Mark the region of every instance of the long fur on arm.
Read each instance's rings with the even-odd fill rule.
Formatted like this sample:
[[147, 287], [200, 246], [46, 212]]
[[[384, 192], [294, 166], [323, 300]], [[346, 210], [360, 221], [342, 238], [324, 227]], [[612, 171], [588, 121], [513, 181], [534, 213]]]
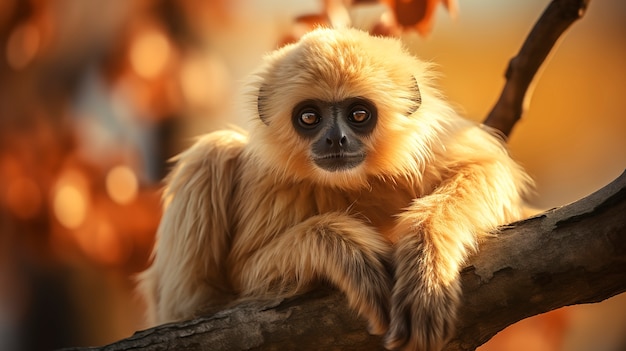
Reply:
[[189, 149], [176, 158], [176, 165], [167, 180], [167, 185], [163, 195], [165, 211], [157, 233], [157, 241], [153, 254], [153, 264], [139, 276], [140, 288], [148, 303], [149, 319], [151, 323], [162, 323], [188, 317], [195, 314], [200, 306], [217, 303], [227, 300], [230, 293], [230, 283], [225, 275], [224, 262], [229, 249], [230, 221], [229, 206], [232, 190], [237, 177], [238, 158], [246, 141], [245, 135], [232, 131], [221, 131], [203, 136]]
[[[393, 236], [397, 241], [394, 259], [396, 266], [396, 281], [392, 297], [391, 323], [386, 346], [392, 348], [405, 347], [409, 350], [439, 350], [452, 335], [457, 308], [461, 300], [460, 277], [459, 272], [468, 255], [477, 249], [477, 242], [500, 224], [509, 222], [520, 218], [524, 195], [533, 182], [509, 156], [505, 148], [495, 135], [489, 135], [484, 129], [473, 127], [456, 132], [446, 144], [445, 153], [436, 156], [431, 171], [442, 179], [431, 194], [415, 200], [399, 217]], [[401, 317], [410, 314], [410, 319]]]

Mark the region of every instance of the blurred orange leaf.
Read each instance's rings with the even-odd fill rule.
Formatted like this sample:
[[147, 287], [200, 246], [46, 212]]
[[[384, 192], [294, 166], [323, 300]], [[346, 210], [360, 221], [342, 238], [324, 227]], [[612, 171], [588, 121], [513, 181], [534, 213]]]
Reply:
[[396, 18], [397, 25], [404, 29], [411, 28], [415, 29], [423, 36], [429, 34], [432, 29], [436, 10], [440, 2], [444, 5], [452, 17], [455, 18], [458, 12], [458, 4], [456, 0], [383, 0], [392, 10]]
[[342, 27], [352, 25], [354, 18], [350, 17], [354, 15], [350, 10], [362, 6], [367, 7], [381, 5], [386, 8], [377, 22], [366, 28], [371, 34], [390, 36], [396, 36], [405, 30], [415, 30], [422, 36], [426, 36], [431, 32], [434, 22], [437, 7], [441, 2], [448, 11], [451, 17], [456, 18], [458, 11], [458, 5], [457, 0], [323, 0], [323, 7], [321, 13], [306, 13], [295, 18], [291, 32], [282, 38], [279, 46], [297, 41], [302, 35], [318, 26]]

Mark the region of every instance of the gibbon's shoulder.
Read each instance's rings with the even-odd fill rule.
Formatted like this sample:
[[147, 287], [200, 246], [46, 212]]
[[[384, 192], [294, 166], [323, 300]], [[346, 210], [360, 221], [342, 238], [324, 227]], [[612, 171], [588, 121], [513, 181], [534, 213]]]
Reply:
[[220, 130], [200, 136], [193, 145], [170, 160], [175, 164], [173, 168], [166, 178], [164, 191], [162, 196], [165, 207], [169, 206], [175, 194], [180, 193], [195, 194], [202, 190], [210, 188], [210, 184], [221, 184], [225, 181], [232, 181], [237, 173], [238, 165], [242, 153], [248, 143], [246, 133], [232, 130]]
[[212, 164], [220, 163], [238, 158], [248, 143], [248, 136], [245, 131], [239, 130], [226, 129], [212, 132], [203, 135], [197, 138], [193, 145], [171, 160], [176, 163], [178, 169], [193, 165], [197, 166], [209, 166]]
[[197, 149], [201, 152], [236, 153], [240, 152], [248, 142], [248, 135], [246, 131], [242, 130], [228, 129], [224, 129], [211, 132], [198, 137], [194, 145], [190, 150]]

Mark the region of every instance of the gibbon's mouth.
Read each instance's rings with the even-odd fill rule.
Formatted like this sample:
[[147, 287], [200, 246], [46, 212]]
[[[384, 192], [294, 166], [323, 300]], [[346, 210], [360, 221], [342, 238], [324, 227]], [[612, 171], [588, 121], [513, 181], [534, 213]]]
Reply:
[[314, 163], [319, 167], [327, 171], [333, 172], [351, 169], [361, 164], [365, 159], [365, 154], [353, 154], [339, 153], [337, 154], [331, 154], [317, 157], [313, 158]]

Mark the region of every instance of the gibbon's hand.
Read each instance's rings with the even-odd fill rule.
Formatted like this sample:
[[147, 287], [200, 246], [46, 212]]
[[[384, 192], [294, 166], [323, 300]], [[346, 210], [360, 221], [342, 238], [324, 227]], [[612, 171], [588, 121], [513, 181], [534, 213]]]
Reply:
[[390, 318], [390, 327], [385, 337], [385, 347], [391, 350], [400, 349], [404, 350], [437, 351], [443, 348], [452, 335], [456, 318], [457, 307], [461, 291], [458, 277], [446, 283], [440, 281], [437, 267], [432, 264], [436, 254], [428, 242], [416, 235], [408, 235], [399, 242], [394, 253], [395, 269], [395, 282], [392, 292]]

